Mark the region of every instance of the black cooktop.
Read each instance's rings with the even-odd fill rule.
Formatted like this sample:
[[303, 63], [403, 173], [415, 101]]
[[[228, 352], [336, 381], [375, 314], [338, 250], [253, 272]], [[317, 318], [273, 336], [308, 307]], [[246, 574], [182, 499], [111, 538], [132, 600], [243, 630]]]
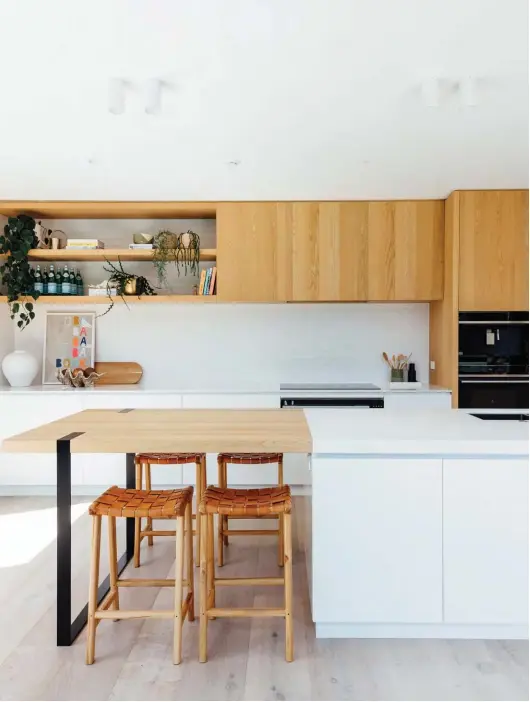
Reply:
[[509, 414], [503, 413], [472, 413], [472, 415], [480, 419], [485, 420], [495, 420], [518, 421], [529, 421], [529, 414], [523, 413], [513, 413]]

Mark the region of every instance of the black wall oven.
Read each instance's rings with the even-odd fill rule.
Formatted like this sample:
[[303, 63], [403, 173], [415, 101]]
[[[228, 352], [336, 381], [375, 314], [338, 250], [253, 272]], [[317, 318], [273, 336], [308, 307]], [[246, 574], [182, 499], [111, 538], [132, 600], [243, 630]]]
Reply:
[[529, 409], [529, 316], [527, 312], [461, 312], [459, 319], [459, 407], [467, 409]]

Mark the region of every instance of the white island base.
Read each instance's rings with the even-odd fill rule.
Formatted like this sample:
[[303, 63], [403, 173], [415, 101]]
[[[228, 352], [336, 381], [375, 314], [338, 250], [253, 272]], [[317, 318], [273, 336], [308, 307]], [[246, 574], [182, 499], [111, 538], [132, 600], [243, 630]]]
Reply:
[[313, 617], [318, 638], [449, 638], [512, 639], [528, 637], [528, 425], [514, 422], [485, 422], [458, 411], [402, 412], [311, 410], [306, 412], [314, 442], [312, 506], [310, 510], [312, 542], [306, 547]]

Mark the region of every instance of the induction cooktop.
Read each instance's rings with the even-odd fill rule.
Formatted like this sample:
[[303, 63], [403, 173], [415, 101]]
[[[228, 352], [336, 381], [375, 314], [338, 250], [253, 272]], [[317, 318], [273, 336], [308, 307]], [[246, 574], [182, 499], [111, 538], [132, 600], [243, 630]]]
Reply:
[[318, 392], [341, 391], [380, 391], [382, 388], [370, 383], [324, 383], [320, 384], [310, 383], [299, 383], [295, 384], [280, 384], [280, 391], [290, 390], [299, 391], [314, 391]]

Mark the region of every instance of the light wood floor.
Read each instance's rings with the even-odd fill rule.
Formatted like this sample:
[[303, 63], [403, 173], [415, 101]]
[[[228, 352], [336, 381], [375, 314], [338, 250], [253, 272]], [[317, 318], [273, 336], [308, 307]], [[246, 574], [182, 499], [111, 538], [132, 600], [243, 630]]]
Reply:
[[[176, 668], [171, 661], [172, 631], [170, 621], [150, 620], [103, 622], [98, 628], [95, 665], [84, 665], [85, 634], [70, 648], [55, 647], [55, 585], [54, 500], [49, 498], [0, 498], [0, 700], [455, 700], [528, 700], [528, 646], [526, 642], [391, 640], [316, 640], [310, 614], [305, 566], [300, 550], [302, 535], [297, 532], [296, 516], [298, 497], [295, 502], [295, 663], [284, 663], [284, 632], [281, 620], [217, 620], [209, 626], [209, 663], [197, 663], [198, 621], [184, 628], [184, 663]], [[277, 573], [274, 538], [244, 538], [235, 539], [227, 551], [226, 575]], [[73, 526], [73, 586], [76, 605], [86, 601], [89, 534], [88, 517], [80, 516]], [[280, 592], [270, 588], [218, 588], [219, 606], [235, 604], [273, 606], [281, 602]], [[143, 546], [142, 577], [165, 577], [172, 572], [174, 541], [159, 538], [152, 549]], [[171, 608], [172, 589], [121, 590], [122, 606]], [[89, 500], [78, 499], [77, 511], [82, 515]]]

